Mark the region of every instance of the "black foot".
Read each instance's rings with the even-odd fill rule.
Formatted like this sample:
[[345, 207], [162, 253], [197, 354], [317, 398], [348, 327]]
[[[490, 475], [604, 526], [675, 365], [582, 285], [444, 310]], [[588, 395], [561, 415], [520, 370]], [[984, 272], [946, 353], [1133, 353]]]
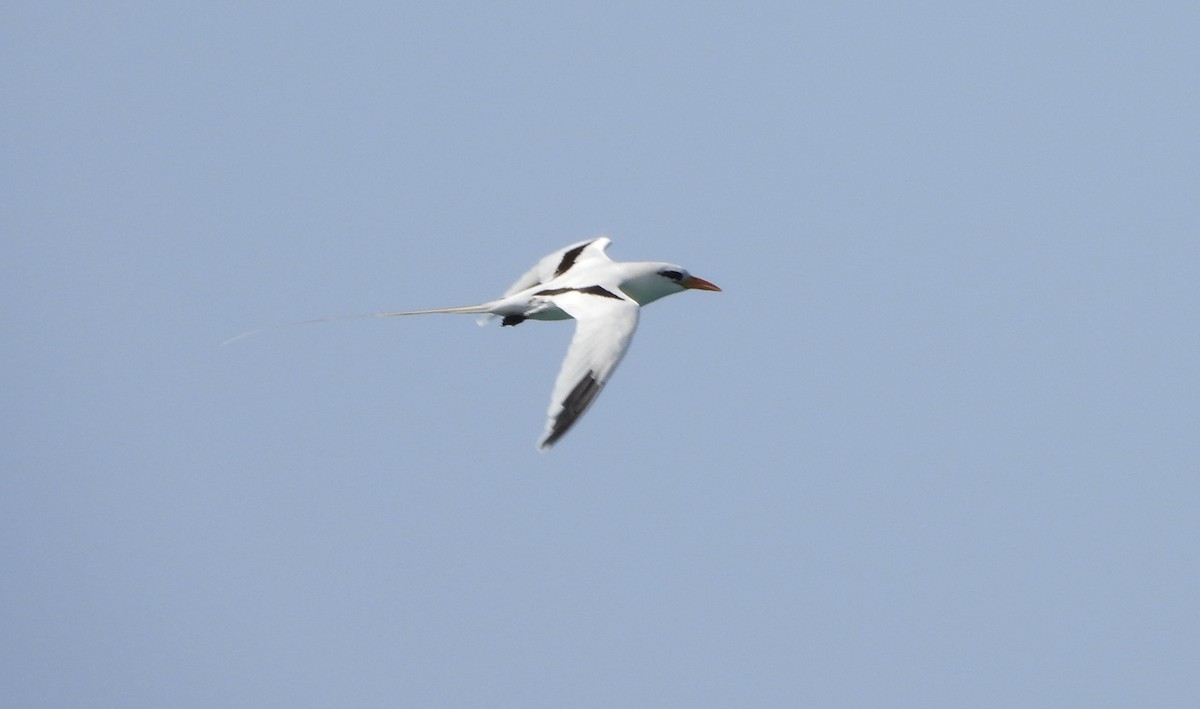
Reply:
[[501, 326], [515, 326], [528, 319], [523, 315], [507, 315], [502, 318]]

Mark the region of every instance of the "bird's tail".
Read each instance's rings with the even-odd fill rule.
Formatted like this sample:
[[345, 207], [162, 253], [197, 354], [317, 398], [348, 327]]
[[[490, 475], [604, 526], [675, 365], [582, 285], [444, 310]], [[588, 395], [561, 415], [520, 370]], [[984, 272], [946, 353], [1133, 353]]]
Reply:
[[489, 313], [494, 306], [494, 303], [490, 302], [476, 305], [433, 309], [406, 311], [397, 311], [374, 313], [359, 317], [397, 317], [402, 316], [446, 313], [447, 314], [468, 314]]
[[[223, 346], [265, 331], [287, 328], [304, 325], [359, 319], [394, 317], [431, 314], [471, 314], [490, 313], [495, 304], [494, 301], [482, 304], [445, 308], [405, 311], [391, 311], [363, 314], [322, 318], [295, 322], [261, 328], [242, 333], [223, 342]], [[482, 326], [486, 319], [479, 322]]]

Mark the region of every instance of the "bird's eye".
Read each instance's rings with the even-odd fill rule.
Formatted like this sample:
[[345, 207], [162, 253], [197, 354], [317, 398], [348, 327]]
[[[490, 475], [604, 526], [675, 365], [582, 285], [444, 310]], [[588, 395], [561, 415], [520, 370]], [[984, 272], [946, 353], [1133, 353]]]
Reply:
[[681, 272], [674, 270], [665, 270], [660, 272], [660, 275], [675, 281], [680, 281], [683, 277]]

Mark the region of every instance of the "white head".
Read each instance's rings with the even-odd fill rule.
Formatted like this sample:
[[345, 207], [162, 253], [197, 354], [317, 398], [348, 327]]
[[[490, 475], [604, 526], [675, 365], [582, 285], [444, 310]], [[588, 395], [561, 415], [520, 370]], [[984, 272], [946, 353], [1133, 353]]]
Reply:
[[722, 290], [707, 280], [692, 275], [684, 268], [674, 264], [651, 262], [629, 264], [637, 269], [623, 279], [620, 288], [642, 306], [666, 296], [690, 289], [717, 291]]

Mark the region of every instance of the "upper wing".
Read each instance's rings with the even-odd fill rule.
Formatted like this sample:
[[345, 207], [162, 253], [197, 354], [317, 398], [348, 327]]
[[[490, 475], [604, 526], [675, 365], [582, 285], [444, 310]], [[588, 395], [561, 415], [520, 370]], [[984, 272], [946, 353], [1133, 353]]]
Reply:
[[556, 305], [576, 320], [576, 328], [553, 389], [545, 432], [538, 444], [539, 449], [547, 449], [566, 433], [594, 401], [626, 352], [638, 323], [640, 307], [631, 300], [601, 289], [597, 291], [570, 290], [549, 297]]
[[604, 252], [612, 242], [607, 236], [576, 243], [544, 257], [534, 266], [522, 276], [504, 293], [503, 297], [507, 297], [524, 290], [545, 283], [569, 270], [576, 264], [599, 259], [610, 260]]

